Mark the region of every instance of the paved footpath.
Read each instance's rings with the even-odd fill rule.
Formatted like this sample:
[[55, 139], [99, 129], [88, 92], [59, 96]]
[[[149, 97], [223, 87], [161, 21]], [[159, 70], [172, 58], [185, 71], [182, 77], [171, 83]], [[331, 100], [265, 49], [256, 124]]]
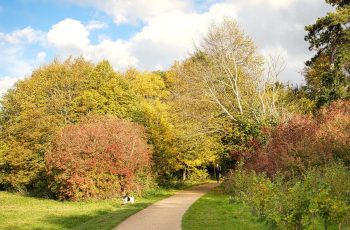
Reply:
[[181, 191], [172, 196], [165, 199], [157, 202], [150, 206], [135, 214], [131, 216], [115, 228], [114, 230], [181, 230], [181, 226], [182, 218], [187, 209], [199, 198], [217, 185], [216, 183], [211, 183], [193, 187], [187, 190]]

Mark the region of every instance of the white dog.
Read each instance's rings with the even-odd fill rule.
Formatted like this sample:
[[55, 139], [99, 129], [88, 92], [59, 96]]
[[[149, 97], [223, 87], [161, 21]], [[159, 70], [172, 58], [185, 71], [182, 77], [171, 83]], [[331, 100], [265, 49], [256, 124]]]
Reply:
[[135, 203], [135, 197], [124, 196], [122, 199], [123, 199], [123, 204], [131, 203]]

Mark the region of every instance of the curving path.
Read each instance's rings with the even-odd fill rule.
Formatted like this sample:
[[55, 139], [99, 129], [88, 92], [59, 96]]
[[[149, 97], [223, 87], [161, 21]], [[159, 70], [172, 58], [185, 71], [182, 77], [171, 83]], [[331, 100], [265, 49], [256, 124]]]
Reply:
[[163, 200], [159, 201], [154, 204], [131, 216], [115, 228], [115, 230], [181, 230], [181, 226], [182, 216], [191, 205], [199, 198], [210, 190], [219, 184], [214, 183], [210, 183], [193, 187], [187, 190], [181, 191], [170, 197]]

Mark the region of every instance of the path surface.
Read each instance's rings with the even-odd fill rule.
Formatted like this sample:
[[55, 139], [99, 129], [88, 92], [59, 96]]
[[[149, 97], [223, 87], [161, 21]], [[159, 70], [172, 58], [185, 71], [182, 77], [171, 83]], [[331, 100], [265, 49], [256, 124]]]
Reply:
[[213, 188], [217, 186], [216, 182], [193, 187], [187, 190], [181, 191], [170, 197], [163, 200], [159, 201], [154, 204], [131, 216], [115, 228], [114, 230], [181, 230], [181, 226], [182, 216], [191, 205], [199, 198]]

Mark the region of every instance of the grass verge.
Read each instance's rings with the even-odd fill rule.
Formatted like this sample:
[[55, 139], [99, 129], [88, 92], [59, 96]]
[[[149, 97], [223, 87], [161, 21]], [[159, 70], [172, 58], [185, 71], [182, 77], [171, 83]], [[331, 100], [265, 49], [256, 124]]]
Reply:
[[261, 230], [268, 229], [273, 229], [271, 225], [270, 227], [266, 222], [251, 214], [251, 212], [249, 208], [241, 204], [233, 203], [235, 204], [229, 203], [229, 196], [223, 193], [223, 189], [219, 186], [214, 189], [199, 199], [188, 209], [183, 218], [182, 225], [183, 230], [203, 230], [207, 229], [214, 230], [225, 230], [238, 229], [253, 230], [257, 229]]
[[159, 200], [174, 194], [176, 190], [166, 189], [160, 189], [148, 194], [142, 198], [139, 198], [135, 204], [122, 205], [120, 199], [99, 201], [79, 202], [63, 202], [52, 200], [34, 198], [7, 192], [0, 192], [0, 229], [10, 230], [15, 229], [87, 229], [91, 230], [96, 229], [102, 230], [107, 229], [111, 229], [131, 215], [143, 209], [153, 203]]

